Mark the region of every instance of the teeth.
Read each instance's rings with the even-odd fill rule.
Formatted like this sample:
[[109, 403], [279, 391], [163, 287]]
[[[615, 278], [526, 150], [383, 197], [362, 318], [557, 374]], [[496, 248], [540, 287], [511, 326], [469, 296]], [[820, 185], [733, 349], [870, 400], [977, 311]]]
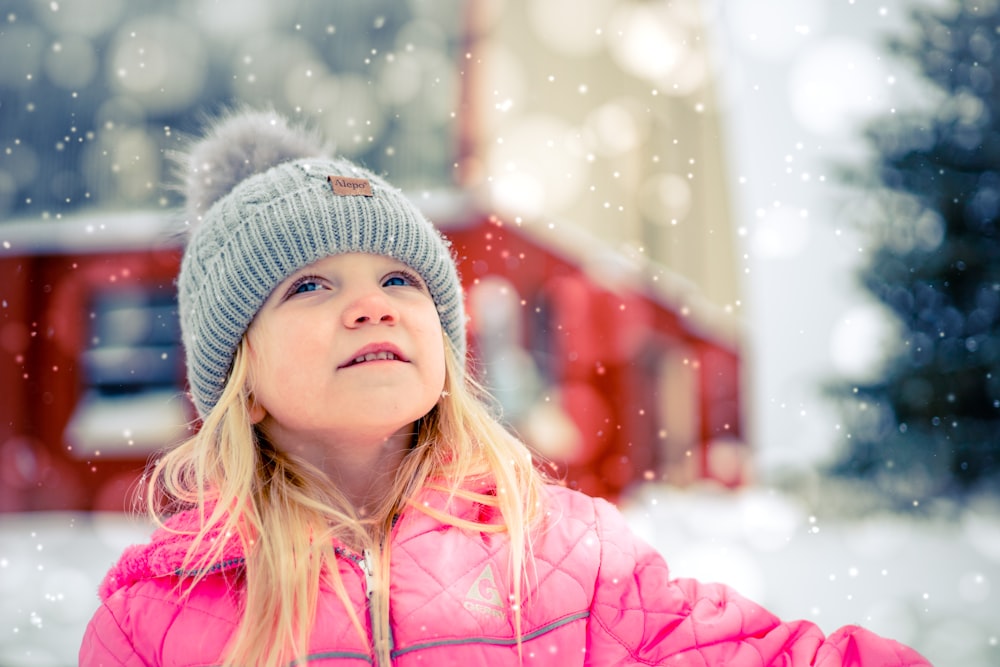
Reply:
[[356, 357], [353, 361], [356, 363], [362, 363], [367, 361], [380, 360], [394, 360], [398, 358], [392, 352], [382, 351], [376, 353], [370, 353]]

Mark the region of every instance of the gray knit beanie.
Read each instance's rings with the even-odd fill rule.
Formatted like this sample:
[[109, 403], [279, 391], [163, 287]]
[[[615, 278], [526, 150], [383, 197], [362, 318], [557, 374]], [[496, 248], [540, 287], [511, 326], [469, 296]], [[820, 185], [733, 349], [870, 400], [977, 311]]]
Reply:
[[463, 360], [466, 352], [465, 320], [460, 282], [449, 244], [402, 193], [377, 176], [343, 158], [322, 157], [325, 150], [318, 136], [294, 126], [272, 111], [242, 111], [219, 118], [181, 160], [190, 233], [178, 280], [179, 311], [191, 396], [200, 416], [205, 417], [221, 397], [237, 347], [253, 318], [275, 287], [295, 271], [324, 257], [341, 253], [360, 252], [390, 256], [407, 264], [423, 278], [436, 305], [444, 331]]

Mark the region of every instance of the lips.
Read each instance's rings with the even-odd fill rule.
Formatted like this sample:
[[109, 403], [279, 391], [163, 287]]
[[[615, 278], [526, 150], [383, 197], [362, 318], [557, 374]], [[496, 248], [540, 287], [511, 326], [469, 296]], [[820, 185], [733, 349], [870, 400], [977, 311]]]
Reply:
[[378, 343], [365, 346], [357, 351], [346, 361], [339, 366], [339, 368], [345, 368], [373, 361], [401, 361], [406, 362], [409, 360], [394, 346], [387, 343]]

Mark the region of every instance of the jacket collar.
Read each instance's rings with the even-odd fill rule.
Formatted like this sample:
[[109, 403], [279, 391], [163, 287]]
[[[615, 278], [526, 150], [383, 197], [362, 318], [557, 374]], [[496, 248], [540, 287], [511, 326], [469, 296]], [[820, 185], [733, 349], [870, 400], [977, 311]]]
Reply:
[[[184, 570], [184, 559], [201, 525], [200, 513], [196, 510], [187, 510], [172, 516], [159, 528], [154, 531], [149, 542], [128, 547], [107, 574], [99, 587], [100, 599], [105, 600], [116, 591], [141, 581], [163, 577], [180, 577], [193, 576], [203, 572]], [[494, 508], [473, 501], [460, 492], [453, 494], [442, 485], [431, 483], [416, 494], [408, 507], [404, 507], [393, 531], [393, 541], [405, 541], [417, 535], [440, 529], [441, 521], [419, 507], [450, 515], [460, 519], [492, 524], [500, 517]], [[227, 538], [220, 558], [208, 568], [208, 572], [222, 572], [242, 568], [245, 556], [238, 538], [234, 535]], [[494, 488], [487, 483], [470, 482], [462, 486], [460, 490], [491, 494]], [[214, 528], [203, 542], [200, 555], [212, 547], [221, 536]]]

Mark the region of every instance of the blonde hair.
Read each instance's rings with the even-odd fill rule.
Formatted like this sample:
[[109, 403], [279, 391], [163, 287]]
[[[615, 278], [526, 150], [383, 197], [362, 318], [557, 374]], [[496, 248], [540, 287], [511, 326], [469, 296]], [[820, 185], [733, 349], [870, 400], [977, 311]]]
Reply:
[[[505, 532], [510, 543], [509, 598], [520, 653], [522, 599], [530, 589], [532, 555], [530, 534], [541, 517], [541, 488], [544, 481], [527, 447], [504, 428], [492, 413], [484, 391], [463, 368], [450, 341], [445, 337], [445, 390], [435, 407], [417, 423], [416, 443], [403, 460], [390, 491], [372, 514], [363, 518], [321, 471], [299, 458], [276, 449], [256, 432], [250, 413], [253, 374], [244, 335], [222, 396], [196, 435], [164, 455], [154, 464], [146, 496], [147, 509], [155, 518], [164, 510], [195, 509], [200, 515], [200, 529], [195, 531], [182, 568], [193, 573], [185, 594], [222, 561], [227, 539], [212, 539], [219, 535], [238, 539], [245, 555], [242, 616], [223, 665], [285, 665], [305, 662], [321, 583], [329, 585], [344, 605], [357, 632], [368, 640], [339, 575], [333, 541], [373, 555], [375, 574], [369, 605], [372, 625], [371, 649], [377, 666], [390, 665], [388, 580], [390, 553], [389, 531], [395, 516], [407, 505], [459, 528], [477, 532]], [[498, 524], [464, 520], [411, 501], [418, 490], [430, 487], [445, 489], [453, 497], [467, 498], [497, 509], [503, 520]]]

